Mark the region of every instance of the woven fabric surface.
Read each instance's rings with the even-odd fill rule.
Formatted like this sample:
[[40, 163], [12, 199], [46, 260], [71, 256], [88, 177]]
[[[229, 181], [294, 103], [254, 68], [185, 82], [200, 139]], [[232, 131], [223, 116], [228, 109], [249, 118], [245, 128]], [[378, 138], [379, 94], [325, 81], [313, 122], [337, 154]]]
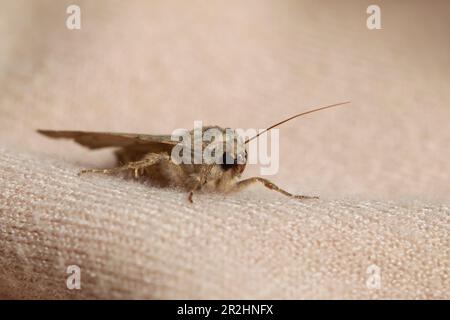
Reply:
[[[78, 169], [61, 162], [20, 155], [11, 156], [2, 149], [0, 172], [2, 177], [1, 238], [2, 292], [17, 297], [68, 297], [131, 298], [333, 298], [448, 298], [449, 211], [448, 207], [417, 202], [406, 203], [369, 201], [358, 199], [322, 200], [305, 202], [249, 193], [228, 198], [218, 195], [197, 195], [194, 205], [186, 205], [186, 194], [155, 189], [132, 181], [122, 181], [112, 177], [80, 178], [74, 173]], [[74, 293], [66, 288], [66, 267], [74, 264], [82, 269], [82, 289]], [[367, 289], [367, 270], [372, 264], [381, 268], [381, 289]]]
[[[82, 12], [82, 29], [74, 32], [65, 28], [67, 1], [38, 0], [34, 1], [2, 1], [0, 16], [0, 250], [0, 298], [352, 298], [450, 298], [450, 155], [450, 108], [449, 73], [450, 58], [448, 2], [381, 1], [382, 30], [368, 30], [366, 24], [368, 2], [252, 1], [239, 2], [201, 1], [78, 1]], [[294, 193], [320, 195], [319, 201], [295, 201], [257, 186], [231, 196], [199, 194], [190, 205], [184, 192], [154, 188], [145, 183], [119, 177], [96, 175], [76, 176], [80, 168], [112, 166], [113, 160], [110, 149], [91, 152], [71, 142], [53, 140], [37, 135], [37, 128], [169, 134], [174, 128], [192, 128], [194, 120], [236, 128], [264, 128], [278, 120], [311, 107], [351, 100], [353, 104], [294, 121], [280, 128], [280, 169], [271, 180]], [[68, 290], [66, 284], [68, 265], [81, 267], [81, 290]], [[379, 267], [381, 282], [379, 289], [367, 287], [370, 266]], [[259, 175], [258, 166], [248, 167], [244, 177]]]

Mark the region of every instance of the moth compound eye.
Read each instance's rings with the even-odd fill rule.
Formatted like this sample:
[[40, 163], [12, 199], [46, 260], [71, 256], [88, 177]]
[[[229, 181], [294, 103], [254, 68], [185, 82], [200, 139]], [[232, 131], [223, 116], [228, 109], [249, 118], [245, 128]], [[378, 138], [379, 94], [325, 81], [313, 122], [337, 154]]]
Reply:
[[228, 153], [224, 153], [223, 156], [223, 160], [222, 167], [224, 170], [228, 170], [232, 168], [236, 165], [236, 160]]

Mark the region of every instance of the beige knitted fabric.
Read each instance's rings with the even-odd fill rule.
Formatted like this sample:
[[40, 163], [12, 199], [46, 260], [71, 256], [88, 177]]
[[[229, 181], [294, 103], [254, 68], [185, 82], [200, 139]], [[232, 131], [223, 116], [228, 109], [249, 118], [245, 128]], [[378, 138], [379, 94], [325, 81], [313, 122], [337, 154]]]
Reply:
[[[163, 1], [78, 1], [82, 11], [82, 29], [74, 32], [65, 28], [66, 7], [73, 2], [60, 0], [0, 1], [0, 246], [0, 298], [446, 298], [450, 298], [450, 155], [449, 26], [449, 3], [445, 1], [378, 1], [382, 11], [382, 30], [368, 31], [366, 24], [368, 1]], [[316, 114], [285, 125], [280, 132], [280, 173], [269, 178], [292, 192], [321, 195], [320, 201], [295, 201], [256, 186], [237, 195], [196, 195], [191, 206], [182, 192], [155, 188], [133, 180], [107, 176], [76, 176], [80, 168], [112, 165], [111, 150], [91, 152], [68, 141], [51, 140], [34, 133], [36, 128], [155, 133], [169, 133], [175, 128], [192, 128], [194, 120], [236, 128], [265, 127], [277, 120], [310, 107], [352, 99], [349, 106]], [[81, 290], [68, 290], [66, 284], [68, 265], [81, 267]], [[379, 289], [369, 286], [373, 268], [378, 268], [381, 279]], [[254, 165], [247, 170], [245, 177], [259, 174]]]

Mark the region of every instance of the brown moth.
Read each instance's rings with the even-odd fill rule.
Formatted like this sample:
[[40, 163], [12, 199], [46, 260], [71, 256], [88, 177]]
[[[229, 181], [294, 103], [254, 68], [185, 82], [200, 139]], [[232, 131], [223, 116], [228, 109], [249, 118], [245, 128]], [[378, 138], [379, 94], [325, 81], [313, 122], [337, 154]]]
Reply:
[[[115, 155], [120, 165], [116, 167], [103, 169], [89, 169], [83, 170], [79, 173], [94, 173], [113, 174], [123, 172], [133, 172], [136, 178], [143, 176], [149, 178], [152, 184], [162, 187], [175, 187], [185, 189], [189, 194], [188, 198], [191, 203], [194, 192], [203, 191], [226, 193], [235, 192], [255, 183], [259, 182], [268, 188], [290, 197], [301, 199], [310, 199], [319, 198], [314, 196], [294, 195], [280, 188], [267, 179], [259, 177], [253, 177], [243, 180], [239, 180], [245, 168], [247, 159], [247, 150], [237, 154], [236, 150], [228, 150], [223, 153], [223, 163], [203, 164], [195, 164], [175, 163], [170, 157], [172, 149], [177, 145], [179, 141], [173, 141], [170, 135], [155, 135], [99, 132], [69, 131], [38, 130], [39, 133], [52, 138], [65, 138], [70, 139], [90, 149], [96, 149], [108, 147], [116, 147]], [[266, 132], [288, 121], [307, 114], [349, 103], [348, 101], [303, 112], [273, 125], [251, 138], [246, 140], [245, 144]], [[223, 134], [226, 130], [217, 126], [209, 126], [202, 129], [204, 131], [211, 128], [219, 129]], [[190, 135], [194, 136], [194, 130], [190, 130]], [[205, 143], [201, 147], [206, 148]]]

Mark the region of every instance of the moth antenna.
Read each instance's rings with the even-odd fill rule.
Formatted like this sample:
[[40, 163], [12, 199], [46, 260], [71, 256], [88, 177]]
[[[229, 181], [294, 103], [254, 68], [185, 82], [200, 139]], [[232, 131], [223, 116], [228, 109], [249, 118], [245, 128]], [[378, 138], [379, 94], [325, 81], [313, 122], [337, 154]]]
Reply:
[[321, 107], [304, 112], [300, 113], [282, 121], [275, 124], [269, 127], [251, 138], [247, 139], [244, 144], [246, 144], [252, 140], [256, 139], [258, 137], [262, 134], [276, 127], [289, 121], [293, 119], [301, 116], [319, 111], [330, 108], [339, 106], [350, 103], [352, 101], [345, 101], [347, 102], [343, 102]]

